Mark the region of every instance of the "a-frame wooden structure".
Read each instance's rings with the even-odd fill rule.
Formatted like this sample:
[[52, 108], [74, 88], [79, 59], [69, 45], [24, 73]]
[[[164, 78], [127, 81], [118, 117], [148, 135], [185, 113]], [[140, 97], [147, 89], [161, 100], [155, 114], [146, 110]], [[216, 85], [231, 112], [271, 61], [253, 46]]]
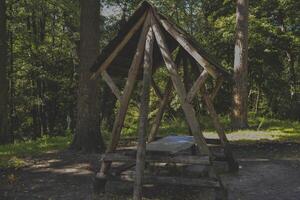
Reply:
[[[205, 163], [211, 165], [213, 169], [214, 160], [222, 159], [228, 163], [231, 169], [237, 169], [238, 165], [234, 159], [231, 151], [230, 146], [213, 105], [213, 100], [221, 86], [224, 80], [231, 76], [219, 65], [182, 30], [175, 25], [168, 19], [157, 11], [151, 4], [145, 1], [140, 6], [127, 23], [120, 31], [114, 40], [105, 48], [92, 69], [93, 74], [92, 79], [100, 75], [110, 88], [120, 102], [120, 106], [117, 112], [115, 121], [113, 127], [111, 140], [103, 160], [100, 172], [97, 174], [97, 178], [104, 180], [108, 177], [111, 162], [118, 161], [122, 161], [122, 157], [114, 155], [120, 139], [121, 132], [132, 93], [137, 80], [142, 80], [143, 87], [141, 96], [139, 128], [138, 133], [138, 143], [136, 151], [136, 160], [134, 180], [134, 200], [142, 199], [142, 186], [146, 178], [143, 174], [146, 162], [155, 158], [148, 159], [146, 155], [145, 157], [147, 136], [149, 141], [153, 141], [156, 135], [165, 109], [169, 102], [172, 89], [174, 89], [178, 96], [186, 119], [199, 151], [201, 159], [196, 158], [192, 159], [164, 158], [164, 162]], [[149, 104], [149, 92], [152, 85], [158, 94], [161, 93], [155, 84], [152, 77], [158, 67], [166, 66], [169, 76], [169, 80], [166, 86], [164, 94], [160, 94], [161, 102], [152, 127], [147, 135]], [[192, 103], [194, 97], [201, 91], [203, 98], [208, 112], [212, 119], [220, 140], [213, 140], [215, 141], [208, 140], [204, 137]], [[177, 69], [183, 59], [188, 60], [195, 65], [194, 67], [201, 68], [200, 75], [187, 92]], [[212, 153], [208, 145], [211, 142], [216, 142], [221, 144], [224, 149], [224, 156], [220, 158]], [[112, 77], [127, 78], [123, 92], [122, 93], [114, 82]], [[205, 82], [210, 75], [215, 81], [215, 88], [209, 93], [205, 87]], [[218, 183], [214, 184], [208, 181], [196, 182], [203, 186], [223, 186], [217, 175], [216, 176], [214, 176]], [[177, 182], [184, 183], [184, 181], [175, 179], [171, 182]], [[173, 56], [177, 51], [177, 57], [173, 60]], [[158, 180], [163, 183], [163, 178]], [[123, 161], [130, 158], [126, 157]]]

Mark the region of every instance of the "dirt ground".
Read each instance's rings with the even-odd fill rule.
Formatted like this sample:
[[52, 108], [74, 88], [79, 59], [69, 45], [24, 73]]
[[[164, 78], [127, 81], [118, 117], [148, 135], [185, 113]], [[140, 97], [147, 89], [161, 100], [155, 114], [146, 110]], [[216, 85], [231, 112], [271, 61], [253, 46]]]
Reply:
[[[92, 186], [94, 174], [99, 166], [99, 155], [85, 155], [66, 151], [64, 152], [50, 152], [41, 156], [33, 158], [28, 158], [30, 165], [24, 168], [17, 170], [0, 170], [0, 199], [7, 200], [15, 199], [19, 200], [33, 200], [37, 199], [54, 200], [76, 200], [105, 199], [102, 197], [94, 195]], [[274, 144], [266, 143], [264, 144], [240, 145], [233, 145], [234, 152], [240, 163], [240, 169], [238, 173], [222, 175], [222, 179], [229, 192], [229, 200], [300, 200], [300, 144], [288, 143], [280, 144], [276, 143]], [[194, 188], [193, 191], [181, 191], [177, 189], [169, 188], [161, 194], [154, 194], [152, 199], [179, 199], [183, 200], [188, 199], [196, 199], [202, 194]]]

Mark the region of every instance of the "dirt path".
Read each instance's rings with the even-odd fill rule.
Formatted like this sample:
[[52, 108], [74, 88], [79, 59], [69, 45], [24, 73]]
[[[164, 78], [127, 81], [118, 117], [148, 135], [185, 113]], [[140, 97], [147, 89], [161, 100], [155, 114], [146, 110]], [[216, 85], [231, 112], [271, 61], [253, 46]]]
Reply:
[[[92, 189], [93, 176], [99, 165], [99, 155], [93, 155], [75, 154], [71, 152], [50, 152], [42, 156], [29, 159], [33, 163], [25, 168], [17, 170], [10, 170], [0, 171], [0, 199], [11, 200], [9, 199], [32, 200], [38, 199], [53, 200], [76, 200], [103, 199], [100, 197], [94, 197]], [[240, 162], [241, 168], [238, 174], [222, 175], [225, 184], [229, 190], [229, 200], [258, 200], [262, 199], [267, 200], [296, 200], [300, 199], [300, 144], [264, 144], [262, 145], [234, 146], [234, 151]], [[194, 199], [183, 196], [178, 196], [175, 191], [167, 191], [168, 197], [158, 198], [160, 199]]]

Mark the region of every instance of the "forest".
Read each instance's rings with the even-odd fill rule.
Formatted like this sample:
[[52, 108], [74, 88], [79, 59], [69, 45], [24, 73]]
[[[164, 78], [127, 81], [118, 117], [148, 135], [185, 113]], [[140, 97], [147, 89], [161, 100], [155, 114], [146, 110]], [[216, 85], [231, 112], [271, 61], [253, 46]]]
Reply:
[[[104, 77], [99, 76], [95, 79], [91, 79], [93, 74], [92, 69], [100, 55], [105, 55], [106, 47], [127, 24], [133, 14], [143, 1], [137, 0], [0, 0], [0, 177], [5, 177], [0, 183], [0, 192], [5, 190], [3, 198], [8, 199], [24, 195], [12, 190], [9, 185], [17, 184], [19, 174], [13, 170], [28, 166], [33, 156], [40, 160], [48, 150], [63, 151], [63, 156], [80, 158], [86, 155], [94, 162], [101, 153], [110, 148], [111, 134], [114, 128], [114, 121], [118, 119], [118, 111], [122, 106], [121, 100], [111, 90]], [[293, 151], [300, 152], [300, 59], [300, 0], [239, 0], [235, 1], [223, 0], [150, 0], [152, 5], [198, 43], [231, 77], [225, 80], [214, 100], [214, 106], [224, 126], [225, 133], [233, 143], [233, 153], [244, 145], [257, 151], [266, 151], [260, 155], [274, 156], [267, 151], [281, 145], [276, 153], [282, 150], [288, 155]], [[174, 93], [163, 115], [159, 135], [164, 136], [168, 134], [191, 135], [192, 130], [187, 122], [181, 105], [180, 96]], [[138, 136], [141, 111], [144, 104], [141, 101], [142, 83], [138, 82], [133, 90], [122, 129], [122, 138], [128, 140]], [[167, 84], [168, 72], [166, 67], [162, 67], [151, 81], [156, 83], [149, 91], [149, 111], [147, 117], [149, 126], [154, 123], [163, 91]], [[200, 95], [193, 100], [194, 108], [203, 131], [212, 134], [214, 121], [211, 120]], [[193, 87], [193, 83], [199, 75], [192, 62], [178, 71], [186, 90]], [[118, 88], [124, 89], [127, 79], [117, 79], [113, 78]], [[49, 197], [53, 194], [59, 194], [59, 191], [47, 192], [42, 197]], [[214, 81], [209, 79], [207, 86], [211, 89]], [[243, 157], [247, 152], [239, 152], [237, 158]], [[264, 150], [259, 149], [256, 143], [262, 143]], [[59, 196], [53, 196], [53, 199], [69, 199]], [[98, 171], [101, 164], [97, 163], [94, 171]], [[281, 196], [286, 199], [294, 199], [293, 196]], [[290, 185], [297, 187], [299, 181]], [[29, 196], [24, 199], [30, 199], [34, 196]]]

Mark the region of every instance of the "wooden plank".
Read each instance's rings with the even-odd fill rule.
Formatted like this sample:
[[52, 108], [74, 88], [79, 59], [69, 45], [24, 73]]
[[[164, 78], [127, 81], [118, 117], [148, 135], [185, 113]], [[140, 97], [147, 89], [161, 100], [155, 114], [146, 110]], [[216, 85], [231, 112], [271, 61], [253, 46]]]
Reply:
[[107, 67], [111, 64], [114, 59], [121, 51], [132, 37], [140, 28], [145, 22], [147, 14], [147, 12], [145, 12], [145, 13], [138, 21], [129, 32], [125, 35], [124, 39], [123, 39], [109, 56], [99, 68], [92, 76], [91, 78], [94, 79], [102, 72], [107, 69]]
[[144, 59], [143, 78], [143, 86], [141, 98], [140, 114], [138, 134], [139, 138], [138, 139], [137, 151], [136, 160], [136, 174], [134, 186], [133, 200], [142, 200], [142, 193], [143, 179], [145, 164], [146, 145], [146, 141], [148, 125], [149, 104], [150, 98], [150, 93], [151, 81], [153, 62], [153, 49], [154, 37], [153, 33], [152, 28], [150, 28], [147, 37], [145, 47]]
[[[155, 176], [145, 175], [144, 185], [145, 184], [150, 184], [163, 185], [167, 184], [172, 185], [181, 185], [190, 186], [205, 187], [218, 188], [220, 187], [220, 183], [215, 179], [211, 178], [187, 178], [179, 177]], [[125, 173], [120, 175], [121, 176], [115, 177], [111, 176], [110, 179], [117, 180], [119, 180], [131, 182], [135, 180], [135, 176], [134, 172], [129, 172]]]
[[[220, 139], [212, 138], [205, 138], [207, 144], [217, 144], [215, 145], [221, 144], [221, 143]], [[137, 137], [124, 137], [126, 138], [122, 138], [121, 141], [127, 142], [137, 140]], [[156, 140], [164, 138], [165, 136], [160, 135], [156, 135], [154, 140]], [[134, 148], [132, 147], [126, 147], [132, 149]], [[175, 134], [171, 134], [173, 133], [169, 134], [170, 135], [177, 135]]]
[[168, 21], [164, 19], [160, 19], [160, 18], [156, 13], [155, 17], [160, 21], [162, 25], [169, 34], [186, 50], [199, 64], [215, 78], [217, 78], [219, 75], [216, 71], [215, 67], [210, 64], [205, 58], [200, 55], [196, 48], [193, 47], [188, 41], [183, 34], [171, 25]]
[[110, 88], [113, 93], [117, 98], [120, 102], [121, 100], [121, 93], [117, 86], [116, 86], [114, 82], [107, 72], [105, 71], [103, 71], [101, 75], [102, 75], [103, 79], [107, 84]]
[[207, 71], [205, 70], [204, 70], [197, 79], [188, 93], [186, 100], [189, 102], [192, 102], [193, 99], [197, 93], [204, 84], [209, 75]]
[[[148, 32], [150, 24], [150, 17], [149, 14], [144, 24], [137, 48], [137, 50], [135, 54], [129, 70], [128, 77], [123, 93], [120, 103], [120, 107], [117, 113], [115, 121], [113, 127], [111, 140], [109, 145], [107, 148], [106, 152], [109, 153], [115, 151], [116, 148], [120, 138], [121, 129], [122, 129], [124, 122], [130, 99], [135, 83], [140, 65], [142, 61], [144, 53], [144, 49], [146, 40], [146, 36]], [[99, 173], [97, 173], [97, 177], [105, 176], [106, 173], [110, 166], [110, 163], [103, 162]]]
[[162, 34], [159, 26], [155, 20], [154, 18], [152, 26], [156, 39], [157, 42], [170, 75], [175, 89], [178, 94], [180, 101], [182, 107], [186, 118], [188, 123], [195, 138], [198, 147], [200, 152], [205, 155], [209, 155], [211, 154], [208, 148], [201, 130], [200, 127], [199, 123], [197, 120], [195, 111], [192, 105], [186, 101], [186, 91], [182, 82], [177, 72], [175, 63], [172, 59], [171, 53], [170, 52], [166, 44], [163, 34]]
[[[132, 168], [136, 165], [135, 158], [134, 161], [130, 162], [127, 162], [123, 164], [116, 167], [112, 167], [114, 168], [110, 169], [110, 173], [109, 171], [110, 174], [115, 176], [119, 175], [123, 172], [128, 170]], [[115, 161], [113, 160], [108, 160], [111, 161]]]
[[[147, 154], [145, 158], [145, 161], [151, 163], [172, 163], [189, 164], [208, 165], [210, 165], [209, 157], [207, 156], [200, 156], [180, 155], [176, 156], [164, 155]], [[134, 162], [136, 159], [134, 155], [125, 155], [121, 153], [110, 153], [103, 155], [103, 156], [101, 160], [105, 162], [109, 161], [109, 162], [113, 161], [114, 162], [126, 162], [124, 163]]]

